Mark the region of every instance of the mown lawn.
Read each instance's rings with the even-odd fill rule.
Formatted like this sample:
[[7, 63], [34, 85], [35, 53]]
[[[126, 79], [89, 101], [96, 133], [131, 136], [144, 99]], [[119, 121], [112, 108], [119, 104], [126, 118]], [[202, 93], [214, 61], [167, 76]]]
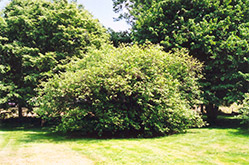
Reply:
[[21, 127], [10, 128], [8, 129], [2, 127], [0, 130], [0, 164], [249, 164], [249, 131], [233, 128], [212, 128], [190, 129], [188, 133], [156, 138], [144, 139], [104, 139], [74, 138], [74, 139], [59, 135], [49, 133], [48, 131], [40, 129], [25, 129]]

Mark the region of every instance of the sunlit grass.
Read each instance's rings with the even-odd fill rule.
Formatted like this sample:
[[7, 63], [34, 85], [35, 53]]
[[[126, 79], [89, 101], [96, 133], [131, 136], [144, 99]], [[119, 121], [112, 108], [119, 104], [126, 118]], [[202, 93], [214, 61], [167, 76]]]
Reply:
[[36, 164], [56, 163], [93, 164], [249, 164], [249, 134], [246, 130], [234, 129], [203, 128], [201, 129], [192, 129], [188, 131], [188, 133], [169, 136], [165, 137], [145, 139], [89, 139], [85, 138], [77, 139], [70, 139], [64, 136], [49, 133], [49, 132], [37, 129], [35, 130], [20, 129], [6, 130], [0, 130], [0, 163], [9, 164], [17, 163]]

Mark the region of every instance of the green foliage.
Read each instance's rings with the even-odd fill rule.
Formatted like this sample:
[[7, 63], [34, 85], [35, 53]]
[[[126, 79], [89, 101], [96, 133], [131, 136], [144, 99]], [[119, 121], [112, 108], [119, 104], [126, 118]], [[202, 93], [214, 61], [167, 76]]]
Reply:
[[152, 1], [134, 0], [130, 1], [122, 0], [113, 0], [117, 11], [123, 7], [128, 8], [129, 19], [132, 19], [133, 31], [133, 39], [141, 44], [148, 40], [153, 43], [160, 43], [166, 51], [176, 48], [186, 48], [190, 50], [190, 54], [204, 62], [205, 66], [204, 70], [205, 78], [202, 82], [203, 86], [204, 96], [207, 104], [224, 105], [228, 105], [239, 100], [243, 100], [243, 95], [248, 92], [249, 86], [249, 38], [249, 0], [225, 0], [221, 1], [213, 0], [164, 0]]
[[117, 47], [123, 44], [130, 44], [132, 43], [131, 34], [129, 31], [124, 31], [116, 32], [109, 28], [108, 31], [110, 35], [110, 39], [114, 46]]
[[52, 1], [40, 0], [13, 0], [3, 11], [3, 17], [0, 18], [0, 69], [1, 73], [0, 84], [0, 105], [3, 105], [10, 101], [16, 102], [21, 106], [29, 106], [27, 101], [37, 93], [33, 89], [39, 85], [40, 81], [45, 80], [52, 75], [57, 73], [63, 70], [62, 66], [70, 61], [72, 57], [84, 58], [83, 57], [90, 47], [99, 48], [103, 42], [106, 42], [108, 38], [106, 31], [98, 21], [92, 18], [91, 14], [82, 8], [78, 8], [76, 4], [61, 0]]
[[245, 99], [243, 101], [243, 105], [242, 103], [243, 107], [241, 109], [240, 107], [240, 111], [242, 114], [238, 117], [242, 119], [241, 125], [242, 124], [249, 126], [249, 94], [248, 92], [245, 96]]
[[155, 2], [159, 2], [162, 0], [112, 0], [113, 2], [113, 6], [114, 12], [118, 13], [120, 14], [118, 18], [115, 19], [119, 20], [124, 19], [130, 24], [133, 25], [137, 19], [136, 16], [140, 15], [141, 13], [142, 12], [147, 11]]
[[199, 87], [197, 81], [200, 77], [201, 64], [187, 55], [185, 50], [177, 51], [174, 53], [164, 53], [159, 47], [151, 46], [138, 47], [138, 46], [115, 48], [107, 45], [101, 50], [94, 50], [87, 54], [84, 59], [68, 64], [67, 72], [55, 76], [47, 82], [44, 82], [39, 90], [39, 97], [36, 99], [39, 106], [37, 113], [43, 118], [47, 120], [51, 120], [57, 124], [56, 131], [79, 131], [86, 134], [92, 133], [101, 136], [116, 134], [120, 133], [124, 136], [128, 136], [128, 133], [134, 133], [135, 136], [147, 136], [162, 135], [179, 132], [183, 131], [192, 126], [202, 126], [202, 120], [194, 111], [190, 110], [190, 106], [199, 100]]

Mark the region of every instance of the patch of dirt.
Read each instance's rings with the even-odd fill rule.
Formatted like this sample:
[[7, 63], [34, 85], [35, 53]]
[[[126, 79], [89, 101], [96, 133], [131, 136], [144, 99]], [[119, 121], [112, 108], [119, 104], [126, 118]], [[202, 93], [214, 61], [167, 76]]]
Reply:
[[0, 164], [3, 165], [14, 165], [12, 164], [19, 165], [68, 165], [91, 165], [95, 163], [91, 160], [83, 156], [69, 148], [65, 146], [58, 144], [50, 145], [52, 144], [33, 144], [33, 146], [25, 146], [14, 149], [11, 149], [6, 146], [1, 152], [0, 150]]

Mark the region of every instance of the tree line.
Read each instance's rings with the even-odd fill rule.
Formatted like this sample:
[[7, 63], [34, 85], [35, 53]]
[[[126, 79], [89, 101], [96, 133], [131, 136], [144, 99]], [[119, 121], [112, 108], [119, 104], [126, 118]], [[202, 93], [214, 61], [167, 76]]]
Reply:
[[183, 131], [191, 126], [202, 126], [203, 122], [199, 115], [191, 110], [194, 105], [201, 104], [205, 105], [210, 123], [216, 119], [219, 106], [242, 102], [249, 88], [249, 1], [243, 0], [113, 0], [114, 11], [121, 14], [118, 19], [125, 19], [132, 27], [130, 32], [115, 32], [110, 29], [106, 29], [82, 6], [63, 0], [48, 1], [44, 0], [33, 1], [27, 0], [13, 0], [4, 10], [0, 22], [0, 109], [8, 109], [11, 103], [17, 103], [21, 119], [23, 107], [33, 111], [33, 107], [37, 107], [35, 111], [41, 117], [55, 125], [55, 130], [68, 132], [73, 131], [80, 131], [86, 133], [96, 133], [100, 136], [107, 134], [118, 134], [124, 132], [132, 132], [138, 136], [149, 136], [169, 134]]
[[107, 41], [107, 36], [106, 31], [98, 21], [92, 18], [92, 15], [87, 11], [73, 3], [69, 3], [66, 1], [54, 1], [53, 3], [48, 1], [13, 0], [4, 10], [0, 22], [0, 64], [1, 68], [0, 85], [1, 85], [0, 92], [1, 98], [0, 103], [2, 108], [6, 108], [10, 105], [7, 104], [11, 102], [18, 104], [19, 113], [19, 117], [22, 117], [22, 108], [26, 107], [32, 110], [32, 106], [29, 102], [36, 94], [35, 88], [39, 85], [41, 81], [44, 81], [53, 75], [63, 71], [63, 65], [70, 62], [74, 58], [82, 58], [89, 48], [93, 46], [97, 49], [101, 46], [101, 41]]
[[204, 101], [210, 120], [215, 120], [217, 115], [218, 107], [223, 105], [228, 106], [235, 102], [241, 102], [246, 94], [249, 90], [249, 39], [249, 1], [245, 0], [155, 0], [113, 0], [115, 12], [120, 13], [119, 19], [125, 19], [132, 27], [131, 32], [132, 38], [134, 42], [143, 43], [149, 41], [153, 43], [162, 45], [165, 51], [169, 51], [175, 48], [187, 48], [191, 55], [204, 63], [204, 69], [203, 71], [204, 77], [201, 81]]

